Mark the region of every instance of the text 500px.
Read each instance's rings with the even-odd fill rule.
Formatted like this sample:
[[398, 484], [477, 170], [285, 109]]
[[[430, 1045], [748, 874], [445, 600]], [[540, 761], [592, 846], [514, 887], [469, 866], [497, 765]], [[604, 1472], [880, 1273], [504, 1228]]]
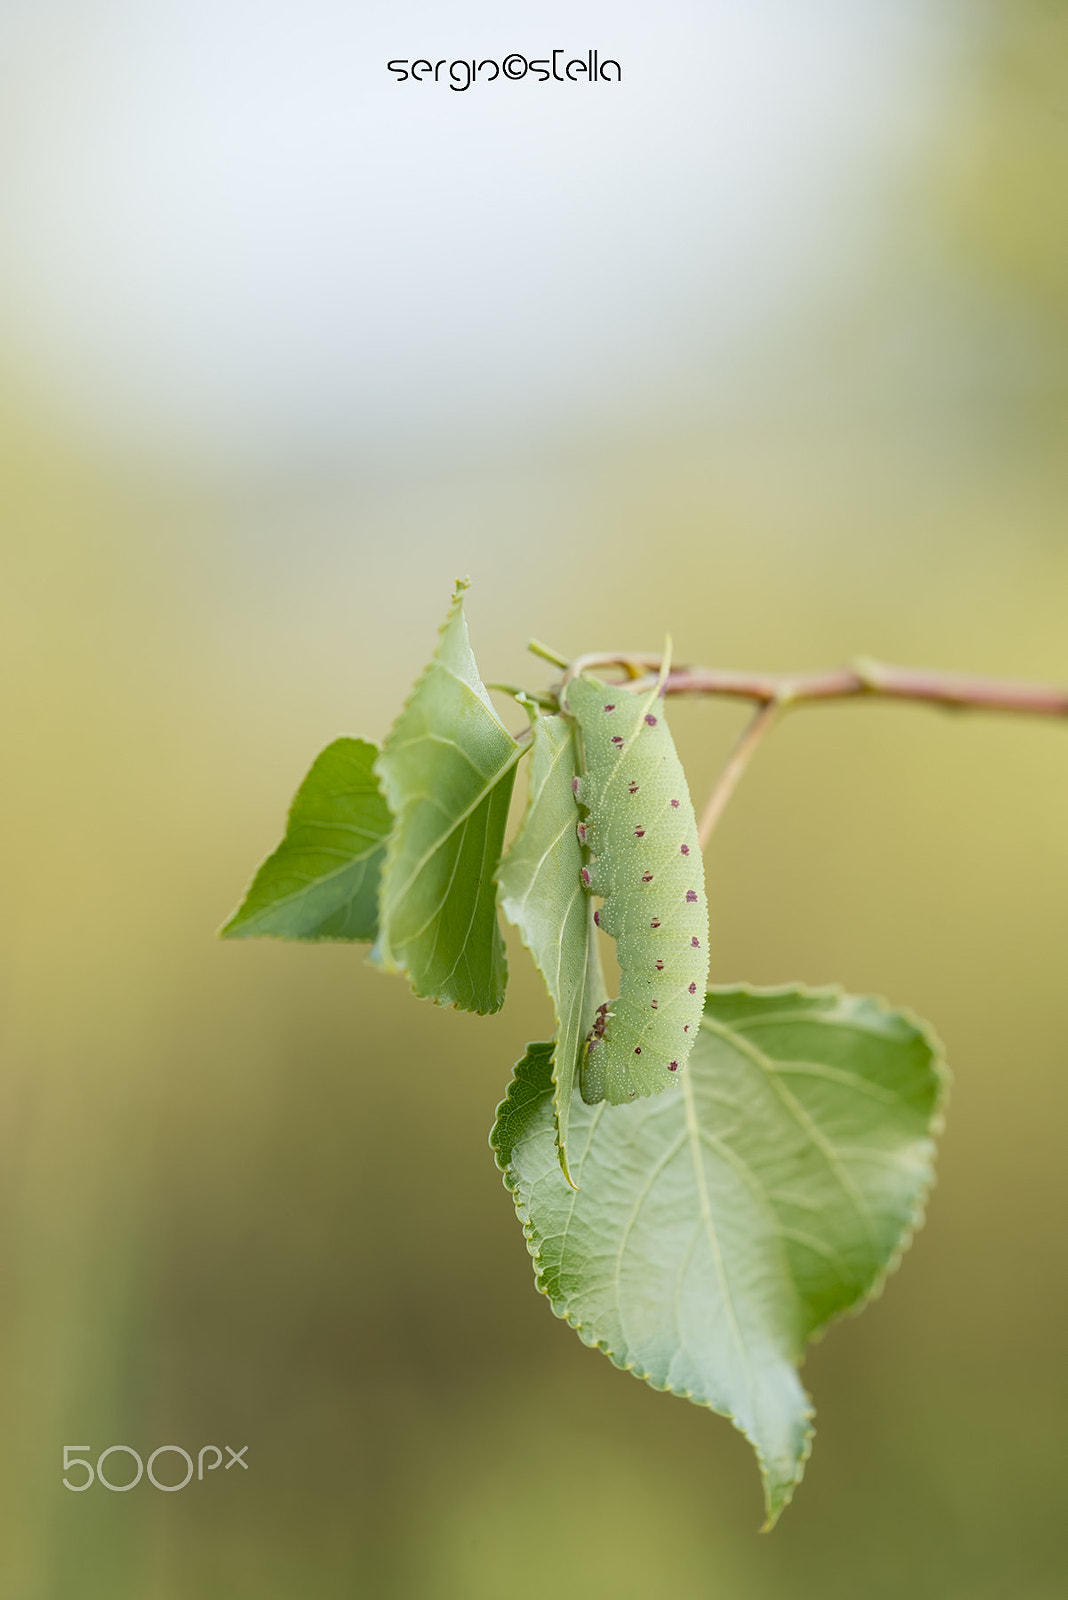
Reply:
[[[244, 1458], [249, 1447], [245, 1445], [237, 1450], [212, 1444], [201, 1447], [197, 1454], [195, 1468], [193, 1457], [182, 1447], [168, 1443], [158, 1447], [148, 1456], [147, 1467], [140, 1454], [128, 1445], [116, 1444], [106, 1448], [97, 1457], [95, 1467], [89, 1458], [90, 1445], [64, 1445], [63, 1450], [63, 1486], [74, 1492], [83, 1492], [97, 1482], [111, 1492], [126, 1492], [134, 1488], [147, 1473], [148, 1482], [157, 1489], [166, 1492], [176, 1492], [186, 1487], [196, 1474], [198, 1480], [223, 1465], [223, 1448], [229, 1458], [223, 1468], [226, 1472], [236, 1465], [247, 1471], [248, 1463]], [[133, 1475], [126, 1481], [116, 1481], [109, 1475], [114, 1469], [105, 1465], [114, 1456], [131, 1457]], [[80, 1468], [85, 1481], [72, 1481], [66, 1474]], [[179, 1462], [170, 1461], [164, 1469], [160, 1458], [179, 1457]], [[179, 1474], [178, 1481], [164, 1481]]]

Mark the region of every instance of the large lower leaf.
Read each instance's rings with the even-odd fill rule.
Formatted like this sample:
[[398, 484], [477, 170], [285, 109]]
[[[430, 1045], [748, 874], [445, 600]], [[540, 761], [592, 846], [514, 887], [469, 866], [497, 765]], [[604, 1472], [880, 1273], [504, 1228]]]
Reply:
[[471, 652], [462, 607], [463, 584], [458, 586], [436, 653], [386, 740], [376, 768], [395, 821], [383, 870], [379, 909], [379, 942], [373, 955], [387, 970], [407, 972], [416, 994], [482, 1014], [500, 1009], [506, 987], [506, 959], [496, 911], [495, 885], [516, 762], [523, 750], [497, 718]]
[[797, 1374], [807, 1340], [837, 1314], [857, 1308], [878, 1289], [917, 1227], [932, 1174], [932, 1143], [946, 1078], [936, 1041], [920, 1023], [875, 1001], [826, 990], [736, 988], [711, 991], [681, 1094], [591, 1109], [576, 1100], [571, 1123], [571, 1158], [580, 1193], [564, 1184], [554, 1150], [552, 1087], [545, 1046], [531, 1046], [500, 1109], [492, 1140], [526, 1233], [539, 1287], [585, 1341], [640, 1378], [729, 1416], [755, 1447], [764, 1479], [768, 1525], [775, 1521], [801, 1477], [811, 1438], [811, 1409]]
[[291, 804], [284, 841], [261, 865], [240, 907], [221, 930], [222, 937], [241, 938], [268, 936], [299, 940], [373, 941], [376, 937], [379, 878], [392, 819], [372, 770], [378, 752], [373, 743], [342, 737], [325, 748], [316, 759]]
[[582, 887], [580, 876], [584, 858], [576, 830], [578, 815], [573, 788], [576, 761], [573, 724], [563, 717], [536, 715], [534, 721], [527, 808], [520, 829], [502, 865], [499, 878], [501, 906], [507, 918], [517, 926], [544, 979], [555, 1008], [558, 1026], [554, 1058], [554, 1102], [559, 1158], [565, 1177], [571, 1182], [567, 1154], [570, 1107], [582, 1045], [593, 1023], [597, 1007], [606, 997], [594, 933], [592, 898]]

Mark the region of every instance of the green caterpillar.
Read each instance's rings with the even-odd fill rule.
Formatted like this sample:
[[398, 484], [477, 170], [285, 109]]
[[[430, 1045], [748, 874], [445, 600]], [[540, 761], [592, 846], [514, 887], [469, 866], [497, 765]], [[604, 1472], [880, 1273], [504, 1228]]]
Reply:
[[638, 693], [588, 677], [572, 679], [565, 690], [564, 709], [578, 725], [584, 771], [573, 782], [580, 813], [578, 837], [588, 853], [580, 874], [584, 888], [605, 900], [594, 921], [615, 940], [620, 974], [620, 997], [600, 1008], [580, 1057], [580, 1091], [585, 1102], [620, 1104], [676, 1086], [701, 1022], [708, 974], [708, 909], [695, 816], [685, 777], [665, 721], [659, 687]]

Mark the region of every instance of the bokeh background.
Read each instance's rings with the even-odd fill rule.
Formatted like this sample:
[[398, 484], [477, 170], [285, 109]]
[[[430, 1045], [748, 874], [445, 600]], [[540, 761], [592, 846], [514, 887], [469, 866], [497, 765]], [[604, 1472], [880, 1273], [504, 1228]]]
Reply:
[[[421, 1004], [347, 948], [219, 944], [212, 935], [281, 831], [288, 798], [319, 748], [341, 732], [381, 739], [428, 655], [455, 576], [469, 574], [471, 635], [485, 677], [541, 684], [546, 670], [523, 650], [532, 633], [562, 649], [657, 648], [670, 627], [680, 660], [783, 669], [836, 664], [859, 652], [908, 663], [1063, 681], [1068, 677], [1068, 13], [1058, 0], [802, 0], [347, 5], [322, 0], [8, 0], [0, 16], [0, 523], [3, 549], [2, 1020], [2, 1594], [16, 1600], [532, 1599], [546, 1595], [693, 1600], [1058, 1600], [1065, 1592], [1065, 1162], [1068, 741], [1058, 724], [862, 704], [800, 710], [761, 752], [708, 851], [718, 980], [839, 982], [914, 1007], [945, 1039], [956, 1081], [929, 1222], [880, 1301], [813, 1349], [805, 1370], [820, 1429], [805, 1482], [776, 1532], [761, 1538], [759, 1480], [747, 1447], [725, 1421], [644, 1388], [580, 1345], [535, 1293], [524, 1245], [485, 1138], [523, 1041], [545, 1035], [549, 1009], [518, 946], [506, 1010], [487, 1021]], [[249, 1464], [176, 1494], [63, 1490], [61, 1446], [249, 1444]], [[620, 58], [621, 86], [399, 87], [384, 72], [387, 57], [542, 54], [556, 45]], [[738, 708], [679, 703], [672, 721], [697, 794], [710, 783], [740, 724]]]

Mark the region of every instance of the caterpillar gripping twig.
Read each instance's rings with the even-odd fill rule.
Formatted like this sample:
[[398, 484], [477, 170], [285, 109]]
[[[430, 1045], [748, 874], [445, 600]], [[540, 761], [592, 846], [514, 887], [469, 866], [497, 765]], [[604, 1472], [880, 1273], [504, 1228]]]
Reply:
[[584, 889], [604, 899], [595, 921], [615, 940], [620, 976], [620, 995], [599, 1012], [580, 1057], [580, 1091], [585, 1102], [620, 1104], [676, 1086], [697, 1035], [708, 979], [708, 909], [696, 820], [685, 777], [668, 729], [658, 685], [639, 693], [589, 677], [576, 677], [566, 685], [564, 707], [579, 729], [583, 769], [575, 782], [578, 836], [587, 853], [581, 876]]

